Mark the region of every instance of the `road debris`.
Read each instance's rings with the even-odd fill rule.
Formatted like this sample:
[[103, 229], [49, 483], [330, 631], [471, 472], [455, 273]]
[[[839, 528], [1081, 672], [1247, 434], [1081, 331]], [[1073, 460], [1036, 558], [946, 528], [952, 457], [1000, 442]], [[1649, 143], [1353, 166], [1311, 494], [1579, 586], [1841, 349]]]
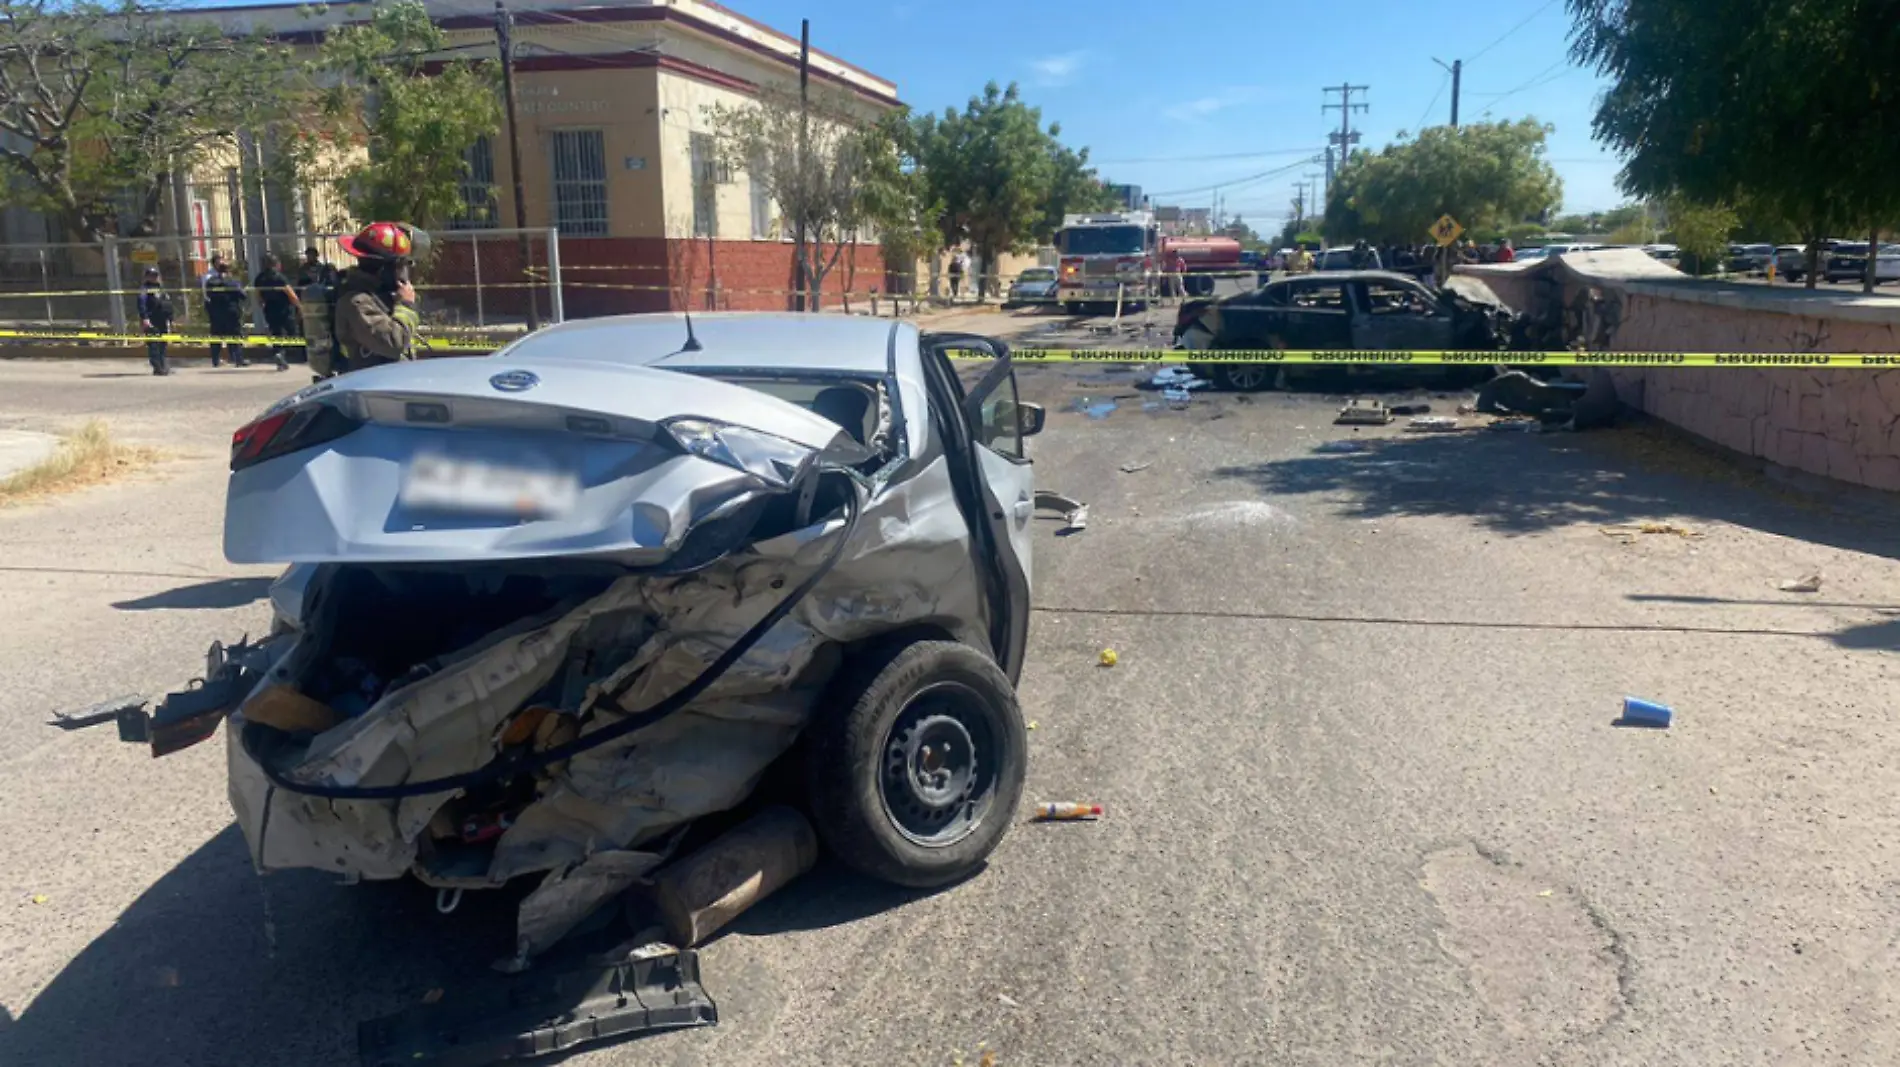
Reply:
[[1394, 405], [1387, 408], [1388, 412], [1395, 417], [1418, 416], [1430, 415], [1432, 409], [1428, 403], [1414, 403], [1412, 404]]
[[1815, 593], [1821, 589], [1823, 578], [1821, 574], [1817, 572], [1799, 578], [1782, 581], [1778, 586], [1779, 591], [1799, 593]]
[[1408, 424], [1408, 430], [1415, 432], [1445, 432], [1456, 431], [1460, 426], [1459, 420], [1455, 418], [1446, 416], [1425, 416], [1411, 419]]
[[1616, 721], [1614, 725], [1656, 728], [1668, 728], [1673, 722], [1673, 710], [1665, 705], [1633, 697], [1624, 697], [1622, 717]]
[[1386, 425], [1392, 420], [1392, 413], [1379, 401], [1363, 400], [1355, 398], [1347, 402], [1334, 421], [1334, 425]]
[[1020, 1009], [1022, 1005], [1018, 1001], [1006, 994], [998, 994], [998, 1001], [1005, 1006], [1011, 1008]]
[[1156, 391], [1179, 390], [1185, 391], [1204, 388], [1210, 384], [1207, 380], [1200, 378], [1184, 367], [1161, 367], [1146, 379], [1136, 383], [1138, 388]]
[[1066, 802], [1037, 803], [1034, 820], [1039, 822], [1060, 821], [1079, 821], [1096, 819], [1104, 814], [1103, 805]]
[[37, 905], [41, 905], [47, 903], [50, 898], [44, 894], [34, 894], [29, 898], [31, 903]]
[[1686, 539], [1699, 539], [1703, 537], [1703, 533], [1669, 522], [1649, 522], [1611, 524], [1600, 528], [1600, 532], [1625, 544], [1632, 543], [1641, 535], [1672, 535]]
[[1063, 536], [1086, 530], [1088, 519], [1088, 505], [1052, 491], [1036, 490], [1034, 497], [1034, 507], [1038, 510], [1053, 510], [1062, 514], [1065, 524], [1057, 533]]
[[1152, 462], [1131, 462], [1122, 464], [1118, 469], [1124, 473], [1135, 473], [1147, 469], [1153, 465]]
[[1071, 405], [1071, 409], [1084, 414], [1089, 418], [1095, 420], [1103, 420], [1119, 408], [1117, 402], [1113, 399], [1097, 400], [1086, 396], [1076, 398]]
[[670, 942], [685, 949], [699, 945], [745, 911], [811, 869], [816, 860], [818, 845], [812, 826], [798, 811], [784, 805], [766, 809], [696, 852], [658, 871], [653, 877], [652, 897]]
[[1102, 667], [1112, 667], [1116, 666], [1119, 660], [1117, 652], [1111, 648], [1104, 648], [1099, 655], [1099, 662]]
[[1370, 452], [1373, 448], [1368, 442], [1350, 439], [1342, 439], [1333, 441], [1324, 442], [1314, 448], [1314, 452], [1322, 454], [1344, 454]]

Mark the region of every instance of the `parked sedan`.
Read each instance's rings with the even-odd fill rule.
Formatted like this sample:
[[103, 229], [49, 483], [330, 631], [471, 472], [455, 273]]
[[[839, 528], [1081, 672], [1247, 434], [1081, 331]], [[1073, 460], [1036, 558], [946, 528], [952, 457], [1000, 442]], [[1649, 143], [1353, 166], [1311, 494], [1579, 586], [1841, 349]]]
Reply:
[[[1867, 259], [1867, 244], [1843, 245], [1827, 257], [1822, 276], [1829, 282], [1857, 282], [1864, 279]], [[1885, 245], [1880, 248], [1875, 260], [1875, 279], [1877, 284], [1900, 280], [1900, 245]]]
[[[1176, 347], [1193, 350], [1439, 351], [1497, 351], [1504, 346], [1514, 315], [1499, 304], [1482, 302], [1449, 289], [1435, 290], [1406, 275], [1384, 271], [1344, 271], [1282, 278], [1252, 291], [1215, 300], [1190, 302], [1182, 308], [1175, 330]], [[1209, 361], [1189, 368], [1226, 388], [1251, 391], [1270, 387], [1286, 378], [1343, 370], [1348, 376], [1371, 376], [1397, 369], [1393, 363], [1370, 358], [1362, 365], [1343, 355], [1334, 366]], [[1430, 371], [1454, 373], [1470, 368], [1434, 366]], [[1415, 379], [1422, 368], [1401, 364]]]
[[1009, 287], [1004, 304], [1005, 310], [1017, 307], [1051, 305], [1057, 302], [1058, 283], [1055, 268], [1036, 267], [1023, 270]]

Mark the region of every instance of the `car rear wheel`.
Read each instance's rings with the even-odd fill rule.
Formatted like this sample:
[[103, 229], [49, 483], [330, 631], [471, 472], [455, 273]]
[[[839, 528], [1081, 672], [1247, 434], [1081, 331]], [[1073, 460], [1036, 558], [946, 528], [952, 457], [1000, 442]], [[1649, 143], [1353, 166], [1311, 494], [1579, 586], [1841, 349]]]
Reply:
[[861, 873], [903, 886], [926, 888], [952, 883], [977, 871], [1006, 833], [1022, 794], [1027, 764], [1027, 733], [1014, 690], [1000, 668], [983, 652], [952, 641], [922, 641], [864, 657], [846, 670], [823, 699], [807, 729], [806, 781], [814, 822], [821, 838], [837, 859]]
[[1224, 389], [1241, 392], [1253, 392], [1265, 390], [1272, 387], [1276, 379], [1279, 368], [1270, 364], [1233, 363], [1216, 365], [1214, 379]]

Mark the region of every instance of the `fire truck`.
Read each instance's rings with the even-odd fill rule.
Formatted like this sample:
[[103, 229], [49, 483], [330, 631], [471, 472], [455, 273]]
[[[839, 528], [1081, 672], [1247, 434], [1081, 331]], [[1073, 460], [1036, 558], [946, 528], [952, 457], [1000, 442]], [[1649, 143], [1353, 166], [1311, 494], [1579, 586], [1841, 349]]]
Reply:
[[1055, 242], [1058, 255], [1058, 299], [1066, 311], [1077, 312], [1090, 305], [1143, 304], [1159, 295], [1159, 270], [1156, 260], [1157, 229], [1151, 212], [1125, 211], [1065, 215]]

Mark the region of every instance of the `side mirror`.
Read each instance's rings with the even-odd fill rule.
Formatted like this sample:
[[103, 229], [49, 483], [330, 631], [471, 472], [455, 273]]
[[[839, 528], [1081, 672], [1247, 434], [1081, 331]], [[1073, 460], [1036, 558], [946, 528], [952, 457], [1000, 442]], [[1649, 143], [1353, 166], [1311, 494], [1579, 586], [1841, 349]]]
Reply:
[[1038, 404], [1022, 403], [1017, 405], [1018, 436], [1026, 437], [1038, 434], [1043, 430], [1046, 416], [1045, 408]]

